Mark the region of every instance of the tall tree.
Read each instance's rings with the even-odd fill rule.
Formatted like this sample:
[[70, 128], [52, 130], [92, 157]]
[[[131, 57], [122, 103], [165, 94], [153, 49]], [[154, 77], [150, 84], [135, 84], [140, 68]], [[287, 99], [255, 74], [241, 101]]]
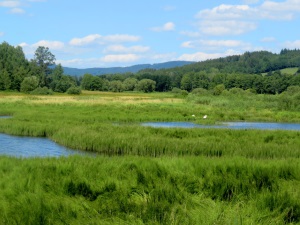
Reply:
[[40, 71], [38, 75], [39, 77], [39, 85], [42, 86], [48, 86], [46, 76], [50, 74], [51, 72], [50, 66], [55, 65], [55, 57], [50, 51], [48, 47], [40, 46], [36, 49], [33, 61], [35, 62], [40, 69]]

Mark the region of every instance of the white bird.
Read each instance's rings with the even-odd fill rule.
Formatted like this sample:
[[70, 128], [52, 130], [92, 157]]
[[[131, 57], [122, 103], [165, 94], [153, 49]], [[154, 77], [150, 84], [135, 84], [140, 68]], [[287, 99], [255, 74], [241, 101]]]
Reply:
[[205, 115], [204, 114], [203, 119], [206, 119], [207, 117], [207, 115]]
[[192, 117], [196, 117], [195, 116], [193, 113]]

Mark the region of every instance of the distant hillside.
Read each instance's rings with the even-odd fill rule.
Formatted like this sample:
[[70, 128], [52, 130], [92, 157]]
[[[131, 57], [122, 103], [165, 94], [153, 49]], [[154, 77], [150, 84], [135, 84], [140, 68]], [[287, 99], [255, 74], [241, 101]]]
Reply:
[[220, 58], [216, 59], [208, 60], [184, 66], [180, 68], [181, 72], [186, 73], [191, 71], [195, 72], [202, 71], [211, 71], [212, 68], [217, 69], [221, 73], [233, 73], [256, 74], [267, 73], [271, 71], [281, 70], [287, 68], [300, 68], [300, 50], [298, 49], [290, 50], [284, 49], [278, 54], [273, 53], [266, 51], [246, 52], [241, 55], [234, 55]]
[[88, 74], [97, 75], [110, 74], [123, 73], [132, 72], [130, 73], [135, 73], [141, 70], [146, 69], [157, 69], [155, 70], [162, 69], [166, 69], [184, 66], [184, 65], [188, 65], [193, 63], [195, 62], [185, 61], [171, 61], [169, 62], [153, 64], [143, 64], [126, 67], [121, 67], [101, 68], [94, 68], [80, 69], [65, 67], [63, 67], [64, 71], [64, 74], [75, 76], [81, 76], [88, 73]]

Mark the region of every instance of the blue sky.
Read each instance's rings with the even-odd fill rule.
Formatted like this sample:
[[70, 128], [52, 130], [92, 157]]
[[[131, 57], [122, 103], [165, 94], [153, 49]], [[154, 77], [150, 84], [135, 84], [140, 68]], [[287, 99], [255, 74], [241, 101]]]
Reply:
[[47, 46], [56, 57], [56, 62], [65, 66], [79, 68], [125, 66], [146, 63], [157, 63], [175, 60], [199, 61], [236, 54], [241, 54], [247, 51], [267, 50], [276, 53], [285, 48], [293, 49], [300, 48], [300, 0], [249, 0], [211, 1], [191, 0], [187, 1], [177, 0], [153, 0], [149, 1], [131, 0], [71, 0], [0, 0], [0, 42], [5, 41], [14, 46], [21, 45], [27, 58], [31, 59], [37, 46]]

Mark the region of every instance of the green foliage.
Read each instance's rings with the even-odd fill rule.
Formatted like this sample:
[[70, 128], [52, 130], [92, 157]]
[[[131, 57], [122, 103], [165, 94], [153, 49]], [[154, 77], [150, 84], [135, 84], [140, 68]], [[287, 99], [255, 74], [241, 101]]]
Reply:
[[4, 71], [0, 71], [0, 90], [9, 90], [11, 85], [11, 81], [8, 73], [6, 70], [2, 70]]
[[53, 91], [52, 90], [47, 88], [47, 87], [39, 87], [30, 92], [30, 94], [35, 95], [53, 95]]
[[22, 81], [21, 86], [21, 87], [20, 91], [26, 93], [28, 93], [34, 90], [38, 87], [39, 82], [37, 77], [33, 76], [29, 76], [31, 77], [27, 77]]
[[44, 72], [46, 72], [48, 67], [55, 64], [55, 57], [50, 51], [48, 47], [40, 46], [39, 45], [35, 52], [34, 59], [34, 60], [37, 64], [39, 66], [43, 69]]
[[143, 79], [141, 80], [137, 83], [136, 88], [139, 91], [141, 91], [146, 93], [153, 92], [155, 89], [156, 82], [150, 79]]
[[192, 94], [199, 95], [204, 95], [208, 94], [208, 91], [206, 89], [202, 88], [195, 88], [194, 90], [193, 88]]
[[[13, 115], [11, 119], [0, 120], [0, 131], [16, 135], [48, 137], [56, 142], [72, 148], [101, 153], [95, 156], [78, 156], [54, 158], [24, 158], [0, 157], [0, 220], [2, 224], [233, 224], [237, 223], [250, 224], [297, 224], [300, 220], [299, 192], [300, 172], [300, 140], [298, 131], [278, 131], [211, 129], [171, 129], [144, 127], [140, 126], [140, 122], [153, 121], [193, 121], [204, 124], [203, 115], [208, 115], [209, 123], [216, 121], [231, 121], [243, 119], [250, 121], [279, 121], [300, 122], [299, 111], [286, 111], [278, 108], [281, 95], [262, 95], [232, 94], [215, 96], [208, 92], [204, 94], [188, 94], [188, 102], [181, 98], [172, 98], [173, 93], [109, 93], [93, 94], [85, 92], [79, 96], [69, 96], [62, 94], [46, 97], [32, 96], [7, 92], [0, 92], [0, 115]], [[288, 89], [292, 97], [298, 94], [297, 87]], [[101, 101], [107, 97], [108, 101]]]
[[112, 82], [111, 80], [109, 87], [110, 85], [109, 89], [110, 91], [115, 92], [123, 92], [125, 90], [125, 86], [124, 85], [121, 81], [117, 80], [113, 80]]
[[81, 88], [79, 87], [72, 86], [65, 92], [68, 94], [76, 95], [80, 95], [81, 93]]
[[217, 96], [222, 94], [222, 93], [225, 89], [225, 85], [224, 84], [220, 84], [216, 86], [215, 86], [213, 90], [213, 94]]
[[175, 94], [180, 94], [182, 90], [180, 88], [174, 87], [171, 92]]
[[[300, 193], [297, 187], [300, 178], [297, 172], [300, 169], [298, 159], [292, 159], [287, 162], [281, 161], [244, 159], [235, 157], [227, 158], [187, 157], [174, 158], [165, 157], [157, 159], [146, 157], [73, 157], [64, 158], [19, 159], [4, 157], [0, 157], [1, 195], [0, 208], [1, 212], [0, 219], [3, 224], [106, 224], [228, 224], [236, 220], [237, 216], [247, 224], [252, 224], [258, 221], [262, 224], [283, 224], [298, 223], [300, 218], [298, 201]], [[296, 175], [292, 178], [283, 178], [280, 173], [288, 170]]]
[[128, 91], [133, 91], [135, 89], [138, 82], [139, 81], [135, 78], [128, 78], [126, 79], [125, 79], [123, 83], [125, 87], [125, 90]]

